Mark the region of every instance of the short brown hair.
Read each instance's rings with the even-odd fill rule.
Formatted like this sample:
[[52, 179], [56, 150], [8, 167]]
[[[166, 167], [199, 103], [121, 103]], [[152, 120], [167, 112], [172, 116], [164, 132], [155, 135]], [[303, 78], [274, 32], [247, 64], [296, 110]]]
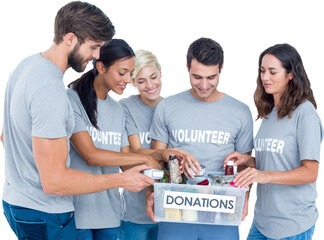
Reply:
[[97, 42], [102, 41], [106, 42], [112, 39], [113, 35], [115, 34], [115, 30], [113, 25], [109, 18], [97, 7], [93, 5], [86, 2], [74, 1], [67, 4], [60, 9], [57, 14], [55, 20], [54, 41], [57, 45], [63, 41], [63, 36], [69, 33], [74, 33], [77, 37], [79, 42], [83, 44], [86, 39], [92, 40]]
[[191, 66], [192, 59], [195, 59], [200, 63], [207, 66], [216, 65], [214, 66], [218, 65], [220, 73], [223, 63], [224, 59], [224, 55], [223, 50], [219, 43], [218, 43], [212, 39], [203, 37], [196, 40], [189, 46], [187, 54], [187, 65], [190, 70]]

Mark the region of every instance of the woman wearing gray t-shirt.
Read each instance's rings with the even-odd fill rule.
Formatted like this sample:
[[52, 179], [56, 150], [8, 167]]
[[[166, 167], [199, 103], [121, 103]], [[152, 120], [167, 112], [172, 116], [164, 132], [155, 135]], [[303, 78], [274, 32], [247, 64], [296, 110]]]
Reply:
[[[146, 164], [154, 168], [160, 167], [159, 162], [149, 155], [129, 153], [129, 145], [125, 129], [125, 119], [123, 110], [119, 103], [111, 98], [108, 93], [112, 91], [118, 94], [122, 94], [127, 84], [131, 82], [131, 76], [134, 69], [134, 53], [130, 46], [123, 40], [119, 39], [113, 39], [107, 44], [100, 48], [100, 58], [93, 61], [94, 68], [69, 85], [68, 94], [74, 113], [75, 124], [71, 141], [72, 145], [70, 151], [71, 163], [71, 167], [77, 169], [98, 175], [105, 174], [114, 174], [120, 171], [120, 165], [123, 170], [132, 165]], [[120, 195], [118, 187], [118, 181], [115, 188], [96, 193], [74, 196], [75, 218], [77, 230], [77, 239], [88, 240], [117, 239], [120, 224], [121, 210], [122, 209]], [[137, 172], [132, 172], [129, 177], [136, 181], [145, 176]], [[148, 168], [143, 166], [139, 171]], [[125, 177], [130, 174], [124, 174]], [[77, 55], [74, 59], [78, 59]]]
[[[149, 51], [143, 50], [137, 50], [135, 53], [135, 70], [134, 70], [132, 82], [139, 92], [139, 95], [133, 95], [120, 101], [125, 113], [127, 134], [131, 149], [134, 152], [142, 152], [151, 153], [151, 140], [148, 135], [155, 108], [162, 99], [160, 95], [161, 89], [161, 67], [157, 60], [156, 56]], [[152, 221], [146, 214], [145, 203], [145, 189], [137, 193], [127, 191], [123, 191], [123, 195], [124, 209], [122, 217], [122, 234], [120, 238], [124, 240], [153, 240], [157, 238], [157, 224]]]
[[[151, 149], [151, 140], [148, 136], [155, 109], [162, 99], [160, 95], [162, 83], [161, 82], [161, 67], [156, 57], [152, 52], [140, 49], [135, 52], [135, 69], [133, 75], [132, 83], [138, 89], [139, 95], [133, 95], [120, 101], [125, 113], [126, 121], [126, 128], [129, 142], [132, 151], [138, 153], [144, 153], [149, 154], [155, 151]], [[145, 190], [136, 193], [123, 190], [123, 198], [124, 208], [122, 218], [122, 232], [120, 236], [120, 240], [153, 240], [157, 239], [157, 226], [146, 213], [145, 203]], [[184, 150], [176, 149], [172, 149], [185, 154], [189, 162], [193, 162], [199, 169], [200, 166], [197, 160], [190, 154]]]
[[244, 164], [250, 166], [239, 174], [234, 180], [236, 186], [244, 187], [254, 182], [258, 182], [257, 191], [257, 198], [254, 215], [254, 220], [247, 239], [264, 239], [307, 240], [312, 239], [316, 222], [318, 217], [318, 212], [315, 202], [317, 196], [316, 187], [320, 157], [320, 145], [324, 134], [321, 122], [316, 110], [317, 105], [305, 70], [300, 56], [295, 48], [287, 44], [278, 44], [266, 49], [259, 57], [259, 71], [254, 99], [258, 112], [258, 119], [263, 119], [259, 130], [254, 140], [255, 158], [235, 152], [226, 157], [224, 164], [230, 159], [235, 159], [236, 165]]

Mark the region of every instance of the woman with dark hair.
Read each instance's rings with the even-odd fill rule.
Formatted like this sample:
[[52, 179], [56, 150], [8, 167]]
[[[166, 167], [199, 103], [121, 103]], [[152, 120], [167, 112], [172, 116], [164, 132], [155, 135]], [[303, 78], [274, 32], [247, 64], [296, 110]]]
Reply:
[[236, 165], [248, 165], [249, 167], [238, 174], [234, 180], [236, 186], [245, 187], [254, 182], [258, 182], [257, 191], [257, 198], [254, 215], [254, 220], [247, 239], [264, 239], [307, 240], [312, 239], [318, 214], [315, 202], [317, 196], [316, 187], [320, 157], [320, 145], [323, 138], [323, 130], [321, 121], [316, 111], [316, 104], [310, 84], [300, 56], [295, 48], [287, 44], [278, 44], [267, 49], [259, 57], [259, 72], [257, 80], [257, 86], [254, 96], [255, 103], [258, 111], [258, 119], [263, 119], [259, 130], [254, 140], [255, 158], [250, 156], [234, 152], [227, 156], [224, 163], [233, 158]]
[[[84, 74], [78, 79], [69, 85], [68, 96], [74, 111], [75, 125], [71, 139], [72, 146], [70, 150], [71, 163], [71, 167], [77, 169], [86, 171], [97, 175], [118, 173], [121, 165], [123, 170], [133, 165], [146, 164], [154, 168], [162, 168], [158, 160], [169, 157], [162, 154], [154, 153], [154, 158], [150, 155], [129, 153], [129, 149], [125, 125], [125, 119], [122, 107], [119, 103], [111, 98], [108, 93], [112, 91], [118, 94], [122, 94], [127, 84], [131, 82], [131, 78], [134, 67], [134, 53], [130, 46], [123, 40], [118, 39], [114, 39], [100, 49], [100, 58], [93, 61], [93, 69]], [[96, 193], [74, 196], [75, 217], [77, 230], [77, 239], [81, 240], [86, 239], [86, 240], [117, 239], [122, 207], [119, 190], [116, 184], [116, 188]], [[134, 174], [134, 181], [138, 181], [137, 180]], [[167, 151], [165, 155], [172, 151]]]

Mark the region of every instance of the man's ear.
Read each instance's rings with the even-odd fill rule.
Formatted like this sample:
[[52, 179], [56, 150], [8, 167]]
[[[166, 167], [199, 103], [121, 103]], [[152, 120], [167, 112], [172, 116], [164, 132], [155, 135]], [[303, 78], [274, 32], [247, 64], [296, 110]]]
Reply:
[[224, 66], [224, 63], [222, 63], [222, 65], [219, 71], [220, 74]]
[[189, 73], [190, 70], [188, 64], [186, 64], [186, 66]]
[[65, 44], [66, 42], [67, 46], [74, 46], [76, 44], [77, 40], [77, 38], [75, 34], [73, 33], [68, 33], [63, 37]]

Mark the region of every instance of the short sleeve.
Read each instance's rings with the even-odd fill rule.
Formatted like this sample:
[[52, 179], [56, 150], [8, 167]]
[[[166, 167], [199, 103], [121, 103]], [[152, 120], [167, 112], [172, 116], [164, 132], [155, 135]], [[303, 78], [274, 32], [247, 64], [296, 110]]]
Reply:
[[125, 114], [123, 114], [122, 121], [122, 131], [121, 135], [122, 133], [121, 142], [121, 148], [122, 148], [129, 145], [127, 132], [125, 126]]
[[163, 103], [166, 103], [162, 101], [157, 107], [154, 114], [150, 130], [149, 135], [150, 138], [159, 141], [163, 142], [168, 144], [169, 135], [166, 122], [165, 104]]
[[79, 98], [79, 97], [75, 91], [71, 89], [70, 88], [67, 92], [68, 96], [69, 99], [73, 109], [75, 122], [73, 130], [73, 134], [79, 132], [84, 131], [88, 131], [87, 126], [87, 121], [88, 117]]
[[31, 96], [29, 103], [29, 110], [31, 115], [32, 127], [32, 136], [44, 138], [59, 138], [64, 137], [68, 135], [67, 130], [67, 123], [69, 119], [70, 115], [70, 108], [69, 101], [67, 97], [65, 89], [61, 86], [57, 84], [51, 84], [53, 85], [48, 85], [40, 89]]
[[241, 128], [236, 138], [235, 146], [235, 150], [241, 153], [246, 153], [252, 151], [253, 147], [253, 122], [251, 113], [249, 108], [247, 106], [244, 112], [244, 116], [240, 116], [241, 126]]
[[300, 157], [300, 161], [307, 159], [310, 160], [315, 160], [319, 162], [320, 160], [320, 147], [323, 137], [323, 128], [320, 119], [317, 114], [313, 114], [309, 116], [308, 116], [301, 121], [299, 121], [297, 128], [297, 141], [299, 152]]
[[139, 131], [133, 118], [129, 110], [127, 105], [121, 101], [120, 102], [120, 103], [123, 109], [125, 116], [125, 126], [127, 133], [128, 137], [129, 136], [136, 134], [139, 135]]

